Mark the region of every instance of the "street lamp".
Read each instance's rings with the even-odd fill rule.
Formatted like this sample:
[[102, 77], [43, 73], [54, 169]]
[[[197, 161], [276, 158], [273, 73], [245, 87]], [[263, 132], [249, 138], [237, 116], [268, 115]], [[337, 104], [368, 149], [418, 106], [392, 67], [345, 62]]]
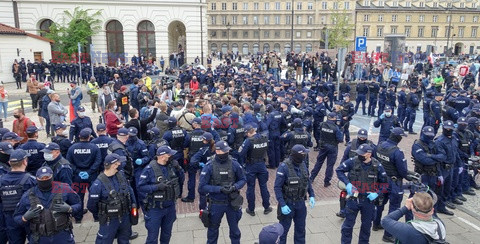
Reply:
[[230, 48], [229, 41], [229, 37], [230, 37], [229, 33], [231, 26], [229, 22], [227, 24], [227, 53], [229, 50], [229, 46]]
[[258, 52], [260, 52], [261, 44], [260, 46], [261, 31], [259, 26], [258, 29]]
[[453, 34], [452, 37], [451, 46], [452, 44], [452, 55], [455, 54], [455, 50], [454, 45], [455, 47], [454, 42], [454, 38], [456, 35], [457, 34]]
[[292, 11], [291, 16], [291, 44], [290, 42], [291, 49], [290, 51], [294, 50], [293, 49], [293, 41], [294, 37], [293, 39], [294, 32], [293, 34], [294, 30], [294, 0], [292, 0], [291, 7]]

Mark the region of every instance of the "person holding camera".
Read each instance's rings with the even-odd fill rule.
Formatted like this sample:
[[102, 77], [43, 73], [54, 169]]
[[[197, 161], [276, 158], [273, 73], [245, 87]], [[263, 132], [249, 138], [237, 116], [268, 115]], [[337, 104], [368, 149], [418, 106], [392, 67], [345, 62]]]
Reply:
[[95, 112], [95, 108], [98, 107], [98, 93], [99, 87], [95, 77], [91, 77], [89, 83], [88, 81], [87, 86], [88, 88], [87, 93], [90, 97], [92, 111]]
[[[346, 190], [349, 197], [346, 204], [346, 215], [345, 220], [341, 228], [341, 243], [351, 243], [353, 229], [358, 212], [361, 213], [361, 224], [359, 236], [359, 243], [369, 243], [371, 228], [375, 212], [375, 202], [384, 189], [380, 189], [379, 185], [387, 182], [385, 170], [378, 160], [372, 157], [373, 149], [369, 144], [361, 144], [356, 151], [357, 156], [349, 159], [340, 164], [336, 171], [338, 179], [346, 185]], [[354, 186], [362, 186], [362, 189], [358, 189]]]

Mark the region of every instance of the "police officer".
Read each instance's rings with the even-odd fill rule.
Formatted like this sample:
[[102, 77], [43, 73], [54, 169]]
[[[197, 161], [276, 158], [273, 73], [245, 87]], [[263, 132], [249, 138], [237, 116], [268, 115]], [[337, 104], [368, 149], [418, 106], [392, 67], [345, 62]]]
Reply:
[[148, 154], [151, 159], [154, 159], [156, 155], [156, 152], [160, 146], [168, 145], [168, 142], [162, 138], [160, 134], [160, 130], [156, 127], [151, 128], [153, 129], [147, 130], [148, 137], [150, 138], [147, 143], [148, 150]]
[[[403, 122], [403, 127], [405, 131], [409, 130], [408, 131], [409, 134], [413, 134], [413, 135], [417, 134], [417, 133], [413, 131], [413, 125], [415, 121], [416, 117], [416, 111], [420, 102], [420, 100], [416, 93], [417, 87], [418, 86], [414, 85], [410, 87], [410, 92], [406, 96], [405, 101], [406, 103], [405, 118]], [[400, 118], [399, 116], [400, 121], [402, 121]]]
[[305, 243], [306, 215], [307, 215], [305, 201], [308, 192], [310, 205], [313, 208], [315, 204], [315, 195], [308, 176], [308, 169], [304, 163], [309, 151], [309, 150], [300, 144], [296, 144], [291, 149], [290, 157], [284, 161], [277, 170], [274, 187], [275, 195], [279, 204], [278, 211], [278, 218], [284, 229], [283, 235], [280, 238], [280, 243], [284, 244], [293, 219], [295, 223], [294, 243]]
[[355, 109], [355, 114], [356, 114], [360, 105], [360, 103], [364, 104], [362, 105], [363, 115], [367, 115], [366, 110], [365, 112], [366, 106], [365, 108], [367, 94], [368, 92], [368, 87], [365, 82], [366, 81], [362, 79], [362, 81], [358, 84], [356, 89], [357, 93]]
[[162, 243], [169, 243], [172, 233], [173, 224], [176, 219], [176, 211], [175, 202], [180, 192], [179, 185], [179, 177], [174, 166], [169, 163], [169, 158], [177, 152], [168, 146], [162, 146], [156, 151], [157, 158], [149, 163], [142, 172], [139, 181], [137, 185], [139, 194], [140, 204], [144, 212], [145, 222], [145, 226], [148, 232], [147, 235], [146, 243], [158, 243], [158, 239]]
[[379, 139], [378, 144], [388, 139], [391, 133], [391, 129], [395, 127], [399, 127], [401, 126], [398, 120], [398, 116], [393, 115], [393, 111], [391, 107], [389, 106], [385, 106], [385, 110], [384, 111], [374, 123], [374, 127], [376, 128], [380, 127]]
[[[163, 137], [169, 144], [171, 148], [177, 152], [177, 153], [171, 158], [180, 162], [184, 162], [184, 154], [183, 152], [185, 148], [187, 148], [190, 141], [190, 135], [188, 135], [187, 131], [179, 127], [177, 123], [177, 119], [174, 117], [169, 117], [167, 121], [164, 121], [169, 125], [169, 130], [164, 133]], [[182, 168], [186, 169], [186, 165], [182, 163]], [[183, 182], [181, 184], [183, 187]]]
[[56, 136], [52, 137], [52, 141], [60, 146], [60, 150], [62, 154], [62, 156], [66, 158], [68, 150], [72, 144], [73, 144], [71, 140], [68, 139], [68, 131], [66, 131], [67, 125], [63, 123], [61, 123], [55, 125], [55, 130]]
[[38, 137], [38, 128], [35, 126], [29, 126], [26, 130], [28, 141], [24, 144], [19, 146], [19, 149], [23, 149], [24, 150], [30, 155], [28, 158], [27, 172], [31, 173], [29, 174], [34, 174], [42, 165], [44, 161], [43, 153], [40, 151], [45, 148], [45, 144], [37, 141]]
[[133, 161], [132, 157], [126, 146], [127, 140], [129, 139], [129, 135], [128, 134], [129, 130], [125, 128], [120, 128], [117, 133], [117, 139], [112, 142], [109, 146], [107, 150], [108, 153], [115, 153], [119, 155], [119, 156], [126, 157], [126, 159], [120, 166], [119, 170], [123, 172], [128, 181], [130, 181], [130, 182], [134, 180]]
[[14, 219], [16, 223], [22, 226], [29, 225], [30, 232], [29, 237], [29, 242], [42, 244], [45, 243], [66, 243], [71, 244], [75, 243], [72, 230], [71, 215], [82, 211], [82, 209], [79, 197], [68, 184], [62, 183], [53, 183], [53, 172], [49, 167], [43, 166], [36, 172], [37, 186], [31, 188], [23, 195], [18, 204], [17, 209], [14, 214]]
[[[376, 214], [375, 216], [373, 230], [375, 231], [381, 229], [380, 224], [382, 212], [387, 201], [389, 201], [389, 213], [392, 212], [400, 207], [403, 197], [403, 186], [402, 179], [407, 178], [407, 163], [403, 152], [399, 149], [398, 145], [402, 139], [406, 135], [402, 127], [393, 128], [389, 137], [386, 141], [382, 142], [377, 146], [376, 157], [382, 164], [388, 177], [388, 188], [384, 198], [377, 208]], [[382, 240], [386, 242], [394, 242], [394, 239], [390, 233], [385, 232], [383, 236]]]
[[[0, 142], [0, 176], [6, 174], [10, 171], [10, 167], [9, 163], [10, 155], [13, 151], [13, 147], [10, 143], [6, 142]], [[7, 241], [6, 225], [4, 220], [3, 215], [0, 214], [0, 242], [2, 242], [6, 243]], [[0, 128], [0, 130], [1, 130], [5, 128]]]
[[375, 111], [377, 104], [379, 91], [380, 89], [379, 85], [375, 81], [375, 79], [374, 78], [368, 86], [369, 96], [369, 103], [367, 111], [368, 111], [368, 116], [375, 116]]
[[[355, 113], [354, 106], [352, 102], [350, 102], [350, 94], [344, 94], [344, 100], [342, 104], [343, 108], [341, 112], [342, 128], [343, 126], [342, 131], [345, 137], [345, 142], [346, 142], [345, 146], [350, 140], [350, 135], [349, 128], [350, 122], [353, 118], [353, 116]], [[363, 108], [365, 108], [364, 105]]]
[[97, 234], [96, 243], [113, 243], [114, 239], [119, 243], [128, 243], [132, 233], [132, 227], [136, 216], [132, 216], [131, 212], [137, 213], [137, 203], [135, 199], [133, 191], [124, 174], [119, 171], [121, 164], [126, 162], [126, 158], [115, 153], [111, 153], [105, 158], [104, 165], [104, 171], [98, 175], [97, 179], [93, 183], [89, 190], [89, 198], [87, 204], [87, 208], [93, 215], [95, 220], [99, 220], [100, 227]]
[[422, 106], [423, 116], [423, 120], [424, 124], [423, 124], [422, 128], [430, 124], [430, 103], [433, 99], [435, 93], [436, 92], [428, 90], [430, 91], [426, 91], [426, 92], [423, 99]]
[[243, 167], [244, 163], [244, 158], [240, 157], [238, 151], [243, 142], [245, 138], [245, 129], [243, 125], [242, 121], [240, 121], [238, 113], [232, 112], [231, 117], [231, 121], [232, 123], [228, 130], [227, 142], [232, 149], [231, 154], [232, 158], [233, 156]]
[[370, 145], [373, 149], [373, 153], [375, 156], [376, 146], [371, 140], [368, 140], [368, 131], [365, 129], [360, 129], [357, 134], [357, 138], [351, 141], [345, 149], [343, 156], [340, 162], [343, 162], [350, 158], [357, 156], [356, 151], [360, 145], [365, 144], [366, 144]]
[[453, 134], [456, 139], [458, 144], [458, 152], [459, 158], [456, 163], [454, 167], [452, 181], [452, 188], [451, 195], [452, 202], [458, 205], [463, 205], [463, 201], [468, 201], [463, 195], [464, 190], [468, 190], [469, 184], [465, 185], [463, 180], [467, 181], [468, 177], [465, 168], [468, 163], [469, 158], [474, 155], [474, 152], [472, 143], [474, 139], [474, 133], [467, 129], [468, 124], [466, 117], [460, 117], [457, 122], [457, 127]]
[[[286, 128], [290, 126], [287, 125], [285, 117], [283, 117], [281, 113], [277, 111], [272, 111], [274, 112], [268, 114], [267, 121], [266, 123], [268, 128], [268, 158], [269, 168], [276, 168], [279, 166], [281, 159], [281, 142], [280, 137], [282, 128]], [[248, 179], [248, 172], [247, 177]], [[248, 183], [247, 186], [248, 188]]]
[[138, 195], [137, 188], [135, 187], [138, 181], [142, 171], [146, 165], [150, 162], [150, 158], [148, 154], [148, 149], [146, 145], [142, 140], [137, 137], [138, 131], [135, 127], [130, 127], [128, 130], [128, 139], [125, 144], [127, 150], [132, 159], [134, 168], [134, 179], [131, 183], [135, 194], [134, 196], [138, 201]]
[[327, 161], [327, 166], [326, 173], [324, 181], [324, 186], [327, 187], [331, 185], [330, 181], [333, 175], [333, 167], [336, 161], [338, 153], [338, 144], [343, 141], [343, 133], [338, 127], [336, 123], [337, 119], [337, 114], [333, 112], [328, 114], [328, 119], [326, 122], [322, 122], [320, 126], [320, 139], [321, 137], [320, 146], [320, 151], [317, 157], [317, 160], [315, 165], [311, 172], [310, 181], [313, 182], [320, 170], [326, 158]]
[[370, 230], [375, 211], [375, 206], [373, 202], [377, 199], [382, 190], [380, 186], [386, 182], [386, 173], [381, 163], [372, 156], [373, 148], [367, 144], [363, 144], [356, 150], [357, 156], [350, 158], [342, 163], [336, 170], [338, 179], [346, 185], [347, 194], [350, 196], [347, 201], [346, 206], [346, 217], [341, 229], [342, 236], [341, 243], [351, 243], [353, 229], [358, 212], [360, 211], [361, 215], [361, 224], [359, 238], [359, 243], [369, 243]]
[[15, 149], [21, 144], [19, 144], [24, 138], [19, 136], [19, 135], [14, 132], [6, 132], [2, 137], [2, 142], [7, 142], [11, 144], [14, 149]]
[[[100, 149], [96, 145], [89, 143], [92, 132], [91, 128], [86, 128], [81, 130], [79, 135], [80, 141], [74, 144], [69, 148], [66, 159], [71, 163], [74, 170], [73, 178], [72, 181], [80, 186], [81, 185], [87, 183], [89, 184], [95, 179], [99, 172], [100, 165], [102, 161]], [[77, 193], [80, 197], [82, 206], [83, 207], [84, 198], [85, 192], [81, 191]], [[76, 222], [80, 223], [83, 217], [83, 213], [78, 215], [74, 215]]]
[[25, 171], [28, 165], [27, 161], [28, 153], [24, 150], [18, 149], [11, 152], [9, 163], [11, 167], [11, 171], [1, 176], [0, 177], [0, 187], [2, 204], [1, 205], [2, 215], [0, 218], [0, 225], [5, 225], [0, 227], [7, 229], [6, 233], [8, 237], [8, 242], [14, 244], [21, 244], [25, 243], [26, 237], [26, 231], [24, 227], [15, 223], [13, 215], [17, 205], [25, 191], [36, 185], [35, 177]]
[[351, 90], [350, 84], [348, 83], [348, 79], [343, 79], [344, 82], [339, 85], [339, 91], [340, 93], [339, 100], [343, 100], [343, 94], [349, 93], [347, 94], [349, 94]]
[[441, 107], [441, 114], [443, 121], [451, 120], [452, 122], [456, 123], [459, 117], [461, 116], [459, 112], [453, 107], [455, 102], [455, 99], [453, 98], [449, 98], [445, 104]]
[[229, 235], [232, 244], [239, 244], [241, 235], [238, 223], [242, 215], [241, 206], [242, 199], [239, 190], [246, 184], [246, 179], [242, 168], [238, 162], [229, 155], [230, 148], [225, 141], [220, 141], [215, 144], [216, 152], [215, 158], [208, 162], [203, 169], [200, 176], [199, 189], [199, 194], [208, 194], [209, 200], [209, 212], [210, 223], [207, 234], [207, 243], [212, 244], [217, 243], [218, 239], [220, 224], [224, 214], [226, 214], [230, 230]]
[[313, 114], [313, 134], [315, 139], [316, 145], [317, 146], [313, 149], [317, 152], [320, 148], [320, 125], [324, 120], [324, 119], [327, 115], [327, 110], [326, 103], [324, 103], [323, 98], [323, 94], [319, 93], [317, 96], [316, 101], [317, 101]]
[[407, 97], [406, 90], [407, 86], [405, 84], [403, 85], [402, 85], [401, 89], [398, 93], [398, 107], [397, 114], [399, 121], [403, 124], [404, 119], [405, 121], [406, 113], [406, 108], [407, 104], [406, 95]]
[[[106, 130], [106, 125], [101, 123], [96, 126], [96, 132], [97, 130], [98, 137], [92, 140], [91, 143], [96, 145], [100, 150], [101, 154], [101, 158], [103, 159], [107, 156], [108, 152], [108, 146], [115, 140], [107, 135]], [[104, 164], [100, 165], [100, 171], [104, 170], [103, 169], [103, 165]]]
[[247, 184], [247, 194], [248, 207], [245, 212], [251, 216], [255, 216], [255, 181], [258, 179], [262, 200], [262, 204], [264, 208], [264, 215], [269, 213], [273, 210], [270, 206], [270, 194], [267, 187], [268, 176], [268, 172], [265, 164], [268, 145], [268, 140], [266, 136], [261, 134], [257, 134], [257, 124], [251, 123], [245, 126], [247, 137], [240, 148], [239, 153], [240, 157], [246, 158], [246, 165], [245, 165]]
[[394, 113], [394, 109], [396, 106], [396, 93], [394, 89], [396, 89], [396, 86], [393, 84], [391, 84], [386, 92], [386, 97], [385, 104], [390, 106], [392, 109], [392, 113]]
[[60, 147], [58, 144], [52, 142], [47, 145], [42, 151], [45, 162], [42, 166], [47, 166], [51, 168], [53, 172], [53, 177], [54, 181], [65, 183], [69, 185], [72, 185], [73, 174], [73, 170], [71, 165], [69, 161], [64, 158], [61, 154]]
[[387, 95], [386, 86], [385, 84], [380, 84], [380, 88], [379, 95], [378, 103], [379, 107], [378, 112], [378, 116], [380, 116], [383, 112], [384, 114], [384, 110], [386, 103]]
[[442, 121], [441, 114], [442, 109], [442, 105], [440, 103], [443, 99], [443, 93], [441, 93], [437, 92], [436, 94], [435, 92], [435, 98], [430, 103], [430, 107], [429, 112], [430, 116], [430, 120], [428, 124], [434, 128], [434, 132], [436, 136], [437, 133], [439, 128]]
[[[415, 140], [414, 144], [412, 145], [412, 149], [411, 153], [414, 161], [414, 172], [421, 174], [421, 179], [422, 183], [426, 185], [435, 192], [438, 194], [439, 190], [437, 185], [439, 174], [441, 171], [440, 167], [440, 163], [445, 160], [446, 156], [440, 153], [440, 152], [433, 142], [435, 136], [433, 127], [429, 126], [425, 126], [422, 130], [422, 132], [419, 139]], [[453, 215], [453, 213], [445, 208], [445, 212]], [[434, 208], [438, 211], [437, 207]]]
[[[293, 122], [293, 130], [284, 133], [281, 137], [281, 139], [287, 144], [285, 147], [287, 155], [288, 154], [290, 154], [290, 150], [294, 147], [293, 146], [298, 144], [302, 145], [306, 148], [312, 147], [313, 145], [312, 141], [311, 136], [310, 134], [306, 132], [302, 124], [302, 120], [300, 118], [296, 118]], [[309, 163], [308, 154], [306, 154], [305, 161], [308, 170], [309, 166]]]
[[78, 116], [72, 121], [70, 125], [69, 140], [77, 142], [79, 141], [79, 132], [85, 128], [90, 128], [92, 133], [92, 136], [96, 139], [97, 135], [94, 130], [93, 127], [92, 121], [91, 121], [90, 117], [86, 116], [85, 110], [85, 106], [79, 106], [77, 112]]

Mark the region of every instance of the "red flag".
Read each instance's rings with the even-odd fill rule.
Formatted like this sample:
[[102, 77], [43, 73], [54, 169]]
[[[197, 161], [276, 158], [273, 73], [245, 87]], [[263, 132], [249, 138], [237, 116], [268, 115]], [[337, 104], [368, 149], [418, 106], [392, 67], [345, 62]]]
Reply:
[[70, 122], [71, 122], [75, 119], [74, 108], [72, 104], [72, 102], [71, 100], [69, 106], [69, 110]]

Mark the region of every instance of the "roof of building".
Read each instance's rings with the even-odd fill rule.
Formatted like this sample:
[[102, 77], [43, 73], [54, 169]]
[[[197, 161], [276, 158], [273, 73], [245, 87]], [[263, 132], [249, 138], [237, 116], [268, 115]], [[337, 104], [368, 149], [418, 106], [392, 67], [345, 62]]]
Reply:
[[0, 35], [24, 35], [47, 42], [54, 43], [54, 41], [52, 40], [38, 35], [32, 34], [18, 28], [12, 27], [11, 26], [0, 23]]

